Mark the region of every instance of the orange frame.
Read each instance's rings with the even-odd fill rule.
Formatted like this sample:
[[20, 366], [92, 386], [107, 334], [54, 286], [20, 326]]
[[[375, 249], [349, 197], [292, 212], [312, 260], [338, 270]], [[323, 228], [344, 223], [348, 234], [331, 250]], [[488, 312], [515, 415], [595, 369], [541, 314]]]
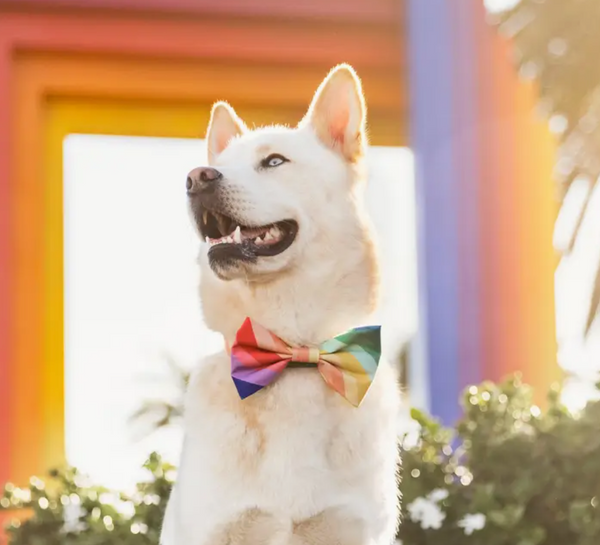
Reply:
[[72, 12], [20, 11], [0, 1], [0, 214], [0, 483], [8, 479], [24, 482], [29, 476], [64, 462], [63, 278], [62, 191], [62, 141], [68, 133], [83, 133], [186, 137], [202, 136], [211, 102], [226, 97], [250, 123], [280, 122], [295, 123], [300, 119], [318, 83], [331, 66], [342, 61], [352, 62], [361, 72], [371, 110], [371, 138], [375, 145], [401, 145], [406, 143], [406, 96], [401, 68], [403, 64], [398, 23], [388, 18], [378, 23], [347, 20], [325, 24], [309, 20], [283, 20], [276, 24], [257, 19], [175, 17], [142, 12], [131, 13], [86, 11]]

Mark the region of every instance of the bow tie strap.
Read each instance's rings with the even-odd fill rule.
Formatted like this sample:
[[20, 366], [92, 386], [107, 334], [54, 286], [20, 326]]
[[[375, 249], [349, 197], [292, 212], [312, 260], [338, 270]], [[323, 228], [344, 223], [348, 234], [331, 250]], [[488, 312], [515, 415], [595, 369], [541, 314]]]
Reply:
[[237, 334], [236, 339], [231, 348], [231, 371], [233, 380], [241, 399], [245, 398], [274, 382], [287, 367], [317, 367], [326, 383], [355, 406], [359, 405], [366, 393], [374, 377], [381, 355], [380, 326], [372, 326], [356, 328], [325, 342], [319, 347], [291, 347], [267, 329], [247, 318]]
[[320, 359], [320, 350], [317, 348], [301, 347], [296, 348], [291, 348], [291, 362], [298, 363], [314, 364], [318, 364]]

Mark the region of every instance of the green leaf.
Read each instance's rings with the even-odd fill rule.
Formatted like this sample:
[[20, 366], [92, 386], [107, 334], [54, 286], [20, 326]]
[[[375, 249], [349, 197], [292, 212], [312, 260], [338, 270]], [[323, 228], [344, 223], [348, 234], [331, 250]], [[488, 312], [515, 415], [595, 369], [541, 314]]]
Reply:
[[542, 543], [546, 538], [547, 534], [543, 527], [533, 527], [521, 532], [520, 538], [517, 545], [538, 545]]

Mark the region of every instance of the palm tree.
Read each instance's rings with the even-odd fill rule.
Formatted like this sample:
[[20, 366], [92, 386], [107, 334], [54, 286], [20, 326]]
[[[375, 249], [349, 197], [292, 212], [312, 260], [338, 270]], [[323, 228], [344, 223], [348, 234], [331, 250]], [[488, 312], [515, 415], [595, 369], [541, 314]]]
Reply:
[[555, 229], [555, 245], [561, 256], [557, 278], [559, 296], [570, 305], [577, 298], [581, 299], [581, 320], [580, 343], [583, 347], [589, 339], [590, 332], [600, 327], [600, 205], [600, 52], [600, 0], [522, 0], [510, 9], [490, 16], [500, 32], [513, 40], [516, 60], [521, 75], [526, 78], [535, 78], [539, 85], [540, 97], [540, 109], [549, 119], [550, 128], [558, 135], [559, 153], [555, 171], [561, 207]]

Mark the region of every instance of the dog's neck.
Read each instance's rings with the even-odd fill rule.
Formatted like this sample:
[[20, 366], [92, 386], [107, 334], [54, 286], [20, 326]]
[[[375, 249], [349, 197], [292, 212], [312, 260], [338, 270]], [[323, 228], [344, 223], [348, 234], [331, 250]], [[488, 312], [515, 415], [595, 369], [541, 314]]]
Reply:
[[203, 307], [206, 322], [209, 327], [221, 333], [229, 345], [233, 342], [238, 329], [246, 317], [250, 317], [293, 346], [314, 346], [350, 328], [367, 323], [377, 303], [379, 280], [376, 252], [373, 242], [369, 239], [354, 242], [362, 246], [361, 251], [344, 253], [334, 259], [316, 259], [312, 265], [307, 264], [266, 283], [250, 283], [239, 280], [226, 282], [216, 279], [209, 270], [203, 270], [205, 277], [201, 284]]

